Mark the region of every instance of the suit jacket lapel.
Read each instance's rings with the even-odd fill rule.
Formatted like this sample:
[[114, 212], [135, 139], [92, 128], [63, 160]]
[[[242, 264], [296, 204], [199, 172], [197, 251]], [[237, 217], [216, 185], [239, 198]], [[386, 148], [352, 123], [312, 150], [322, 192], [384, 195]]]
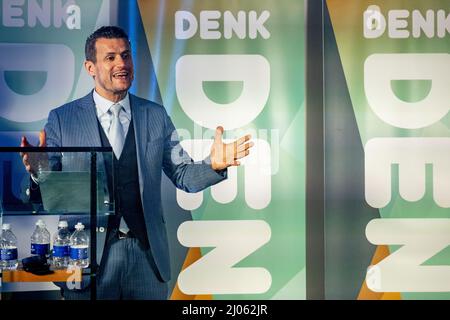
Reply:
[[[93, 100], [92, 91], [90, 94], [81, 99], [80, 106], [77, 110], [77, 114], [80, 133], [79, 134], [81, 137], [80, 145], [84, 147], [101, 147], [102, 145], [100, 136], [99, 127], [94, 100]], [[106, 170], [104, 162], [103, 153], [99, 152], [97, 154], [97, 171], [106, 173]], [[103, 177], [103, 182], [105, 186], [107, 185], [106, 176], [105, 174]]]
[[97, 147], [101, 146], [101, 141], [99, 131], [97, 116], [94, 102], [92, 92], [86, 96], [82, 99], [80, 104], [80, 108], [78, 108], [78, 122], [80, 125], [80, 133], [83, 137], [83, 146], [90, 147]]
[[140, 150], [140, 147], [144, 153], [146, 151], [145, 146], [147, 145], [148, 139], [147, 132], [148, 132], [147, 128], [148, 122], [148, 114], [145, 106], [139, 103], [138, 99], [134, 96], [130, 94], [130, 101], [132, 116], [132, 121], [134, 121], [134, 127], [136, 144]]
[[140, 190], [142, 195], [144, 185], [142, 169], [143, 168], [142, 161], [144, 161], [144, 156], [145, 156], [148, 138], [147, 133], [148, 117], [148, 113], [144, 105], [140, 104], [138, 100], [134, 95], [130, 94], [130, 103], [132, 116], [132, 120], [134, 124], [134, 130], [136, 146], [138, 169]]

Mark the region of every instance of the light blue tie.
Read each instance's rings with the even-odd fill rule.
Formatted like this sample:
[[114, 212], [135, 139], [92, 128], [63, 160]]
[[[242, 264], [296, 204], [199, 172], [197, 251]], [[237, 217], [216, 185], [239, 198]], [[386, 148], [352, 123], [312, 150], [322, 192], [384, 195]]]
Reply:
[[123, 148], [124, 142], [124, 134], [122, 125], [119, 117], [122, 106], [119, 104], [115, 104], [110, 107], [110, 111], [112, 114], [112, 121], [109, 129], [108, 138], [111, 145], [114, 153], [119, 160]]
[[[111, 145], [114, 153], [117, 159], [119, 159], [124, 145], [124, 134], [122, 125], [120, 119], [120, 113], [122, 109], [122, 105], [118, 104], [115, 104], [110, 107], [110, 111], [112, 114], [113, 118], [109, 129], [108, 138]], [[123, 217], [122, 216], [120, 223], [119, 230], [124, 233], [128, 233], [129, 229]]]

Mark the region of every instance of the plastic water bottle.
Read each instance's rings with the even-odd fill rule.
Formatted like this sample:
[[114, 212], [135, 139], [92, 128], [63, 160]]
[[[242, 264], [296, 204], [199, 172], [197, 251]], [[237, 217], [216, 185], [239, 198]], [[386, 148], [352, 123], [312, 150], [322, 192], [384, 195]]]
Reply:
[[70, 267], [74, 267], [87, 268], [89, 265], [89, 258], [88, 254], [89, 244], [89, 238], [87, 232], [84, 230], [85, 226], [81, 223], [79, 221], [75, 227], [75, 231], [70, 238], [70, 261], [69, 263]]
[[31, 254], [36, 255], [48, 257], [50, 252], [50, 234], [46, 227], [45, 222], [40, 218], [36, 223], [36, 227], [31, 237]]
[[70, 232], [68, 228], [68, 224], [66, 220], [61, 220], [58, 225], [58, 229], [54, 236], [53, 241], [53, 266], [57, 269], [63, 269], [68, 267], [70, 251]]
[[11, 230], [10, 224], [3, 224], [0, 237], [0, 270], [13, 270], [17, 269], [18, 263], [17, 239]]

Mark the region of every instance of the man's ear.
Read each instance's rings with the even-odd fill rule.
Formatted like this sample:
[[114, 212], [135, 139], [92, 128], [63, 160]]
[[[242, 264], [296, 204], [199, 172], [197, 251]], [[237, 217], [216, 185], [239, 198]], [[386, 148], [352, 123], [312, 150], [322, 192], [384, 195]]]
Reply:
[[95, 72], [95, 66], [94, 62], [87, 60], [84, 63], [85, 68], [89, 75], [93, 77], [95, 77], [96, 73]]

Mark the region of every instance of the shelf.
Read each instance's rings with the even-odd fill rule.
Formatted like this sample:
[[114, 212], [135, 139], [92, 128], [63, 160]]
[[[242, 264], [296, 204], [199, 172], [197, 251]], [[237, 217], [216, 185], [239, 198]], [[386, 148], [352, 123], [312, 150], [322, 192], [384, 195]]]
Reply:
[[80, 269], [76, 269], [72, 271], [69, 271], [66, 269], [62, 270], [54, 270], [53, 269], [54, 273], [46, 275], [36, 275], [26, 271], [22, 270], [7, 271], [3, 271], [2, 276], [2, 283], [23, 282], [65, 282], [68, 280], [72, 282], [81, 282], [82, 274], [86, 274], [83, 270], [83, 273]]

